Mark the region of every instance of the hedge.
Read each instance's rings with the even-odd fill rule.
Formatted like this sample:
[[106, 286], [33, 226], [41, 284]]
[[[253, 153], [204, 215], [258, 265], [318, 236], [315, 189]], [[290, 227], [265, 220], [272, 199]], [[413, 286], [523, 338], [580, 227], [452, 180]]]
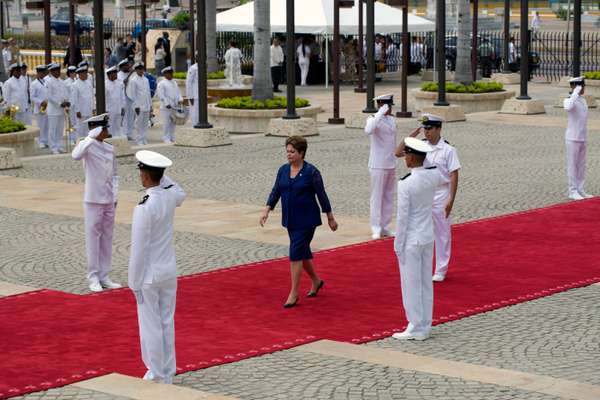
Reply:
[[24, 124], [20, 121], [14, 120], [8, 117], [4, 116], [5, 117], [0, 117], [0, 134], [7, 133], [12, 133], [22, 131], [26, 129], [25, 124]]
[[600, 80], [600, 71], [595, 71], [591, 72], [586, 72], [585, 71], [584, 76], [586, 79], [595, 80]]
[[[207, 80], [225, 79], [225, 74], [223, 70], [219, 71], [211, 72], [207, 74]], [[187, 73], [185, 72], [175, 72], [173, 76], [176, 79], [186, 79], [187, 77]]]
[[[249, 95], [244, 97], [239, 97], [225, 98], [218, 101], [216, 105], [217, 107], [233, 109], [247, 109], [251, 110], [272, 109], [283, 109], [287, 107], [287, 99], [284, 97], [277, 96], [272, 99], [262, 100], [253, 100]], [[295, 98], [295, 104], [296, 108], [302, 108], [310, 106], [310, 102], [306, 99], [300, 98]]]
[[[470, 85], [466, 85], [452, 82], [446, 82], [446, 93], [469, 93], [473, 94], [482, 93], [496, 92], [504, 90], [503, 84], [495, 81], [488, 82], [474, 82]], [[427, 82], [422, 84], [421, 89], [422, 91], [431, 92], [437, 92], [438, 88], [438, 84], [435, 82]]]

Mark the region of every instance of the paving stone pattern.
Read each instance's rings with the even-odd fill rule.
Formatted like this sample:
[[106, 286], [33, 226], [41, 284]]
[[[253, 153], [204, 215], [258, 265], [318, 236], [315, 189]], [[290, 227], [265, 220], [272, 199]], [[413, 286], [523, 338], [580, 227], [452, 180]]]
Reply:
[[600, 353], [600, 316], [598, 312], [597, 303], [600, 292], [600, 286], [588, 286], [490, 312], [455, 321], [434, 327], [432, 339], [421, 343], [405, 342], [389, 339], [369, 343], [367, 345], [462, 362], [520, 371], [593, 384], [600, 385], [600, 365], [597, 360]]
[[131, 398], [126, 397], [116, 396], [73, 386], [67, 386], [63, 387], [41, 392], [37, 392], [14, 398], [16, 400], [127, 400]]
[[250, 400], [255, 399], [273, 400], [280, 399], [298, 400], [329, 399], [367, 400], [402, 399], [410, 400], [425, 399], [463, 400], [478, 399], [524, 399], [549, 400], [555, 397], [503, 387], [459, 379], [416, 372], [355, 361], [292, 350], [285, 350], [277, 353], [235, 363], [176, 376], [174, 383], [204, 391], [224, 394]]
[[[467, 122], [449, 124], [444, 128], [445, 136], [457, 148], [462, 165], [458, 194], [454, 209], [454, 221], [458, 222], [545, 206], [566, 201], [566, 181], [564, 155], [564, 127], [538, 127]], [[283, 138], [253, 137], [235, 140], [232, 146], [204, 149], [163, 147], [158, 150], [175, 160], [175, 164], [168, 173], [179, 181], [190, 196], [254, 204], [264, 204], [272, 185], [278, 167], [285, 162]], [[367, 166], [368, 154], [368, 139], [362, 131], [337, 127], [325, 129], [321, 136], [309, 138], [307, 160], [321, 169], [335, 213], [368, 218], [369, 179]], [[84, 184], [81, 165], [67, 157], [58, 158], [25, 160], [23, 169], [2, 171], [7, 175]], [[588, 193], [600, 193], [600, 141], [600, 136], [591, 134], [588, 149]], [[138, 174], [133, 156], [119, 159], [122, 189], [140, 190]], [[416, 125], [416, 120], [398, 120], [403, 137]], [[398, 168], [398, 177], [405, 175], [406, 169], [401, 161]]]
[[[78, 218], [28, 212], [0, 207], [0, 220], [2, 224], [0, 231], [0, 243], [2, 243], [2, 256], [0, 260], [0, 280], [40, 288], [47, 288], [76, 293], [87, 293], [85, 240], [83, 220]], [[184, 232], [175, 232], [174, 244], [176, 249], [178, 272], [181, 276], [245, 263], [284, 256], [288, 253], [288, 247]], [[113, 271], [110, 276], [116, 281], [126, 285], [127, 279], [127, 267], [131, 234], [129, 225], [115, 224], [113, 250]]]

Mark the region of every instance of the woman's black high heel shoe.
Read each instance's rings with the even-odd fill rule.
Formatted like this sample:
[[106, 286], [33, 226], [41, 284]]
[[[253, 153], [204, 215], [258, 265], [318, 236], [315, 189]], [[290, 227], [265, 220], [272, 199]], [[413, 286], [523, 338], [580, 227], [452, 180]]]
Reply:
[[310, 297], [316, 297], [319, 291], [324, 285], [324, 281], [322, 279], [320, 283], [314, 292], [312, 291], [309, 292], [306, 297], [312, 298]]
[[295, 301], [292, 303], [285, 303], [283, 306], [283, 308], [292, 308], [296, 306], [298, 301], [298, 297], [296, 297]]

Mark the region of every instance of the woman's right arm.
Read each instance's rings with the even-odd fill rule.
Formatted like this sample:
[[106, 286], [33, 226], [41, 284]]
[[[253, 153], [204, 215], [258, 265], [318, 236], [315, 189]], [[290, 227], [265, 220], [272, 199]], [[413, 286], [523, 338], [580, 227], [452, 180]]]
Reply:
[[277, 174], [275, 182], [271, 192], [268, 198], [267, 203], [262, 212], [261, 211], [260, 224], [262, 226], [264, 226], [268, 218], [270, 211], [274, 209], [278, 202], [281, 196], [279, 181], [281, 173], [282, 168], [280, 168]]

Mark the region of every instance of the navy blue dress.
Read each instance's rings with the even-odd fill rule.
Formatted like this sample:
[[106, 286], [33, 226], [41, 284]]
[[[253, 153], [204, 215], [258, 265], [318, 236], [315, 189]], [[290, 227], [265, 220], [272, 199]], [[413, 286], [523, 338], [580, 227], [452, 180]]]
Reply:
[[290, 239], [290, 252], [289, 256], [291, 261], [298, 261], [312, 259], [312, 253], [310, 249], [310, 244], [317, 226], [322, 225], [320, 212], [327, 213], [331, 212], [331, 206], [325, 190], [322, 178], [318, 169], [308, 162], [304, 162], [303, 166], [294, 179], [290, 177], [290, 164], [283, 165], [279, 170], [272, 190], [267, 202], [272, 211], [281, 197], [282, 203], [282, 225], [287, 228]]

